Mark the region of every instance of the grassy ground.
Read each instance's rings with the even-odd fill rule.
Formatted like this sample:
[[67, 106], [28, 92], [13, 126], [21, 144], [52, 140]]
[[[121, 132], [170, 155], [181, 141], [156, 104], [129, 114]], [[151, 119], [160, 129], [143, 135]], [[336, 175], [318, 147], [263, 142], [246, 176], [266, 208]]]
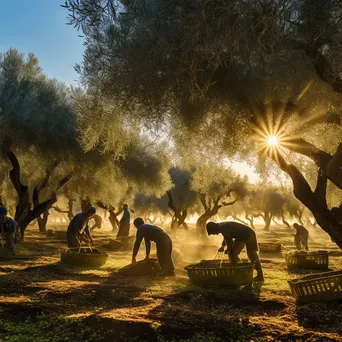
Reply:
[[[211, 287], [201, 288], [191, 284], [184, 269], [185, 265], [202, 259], [206, 255], [196, 255], [177, 260], [177, 276], [170, 278], [155, 277], [123, 278], [116, 275], [116, 269], [130, 263], [131, 252], [111, 252], [107, 264], [97, 269], [71, 267], [60, 263], [59, 248], [65, 246], [65, 242], [47, 238], [35, 232], [36, 228], [31, 228], [27, 233], [25, 243], [17, 245], [17, 255], [26, 256], [27, 260], [0, 261], [0, 341], [59, 341], [243, 341], [342, 341], [342, 302], [319, 303], [297, 306], [286, 281], [302, 275], [288, 272], [283, 256], [279, 254], [261, 254], [266, 281], [262, 286], [256, 284], [251, 288], [232, 289]], [[330, 258], [330, 268], [336, 270], [341, 268], [340, 250], [318, 230], [311, 240], [311, 249], [324, 249], [333, 252]], [[293, 238], [289, 232], [278, 227], [271, 227], [271, 234], [258, 230], [259, 242], [281, 241], [287, 250], [291, 248]], [[100, 245], [107, 243], [108, 232], [95, 231], [95, 244]], [[174, 240], [175, 250], [181, 250], [181, 244], [190, 240], [181, 231]], [[214, 257], [220, 239], [208, 239], [208, 244], [216, 245], [209, 252], [208, 258]], [[141, 247], [140, 258], [145, 256]]]

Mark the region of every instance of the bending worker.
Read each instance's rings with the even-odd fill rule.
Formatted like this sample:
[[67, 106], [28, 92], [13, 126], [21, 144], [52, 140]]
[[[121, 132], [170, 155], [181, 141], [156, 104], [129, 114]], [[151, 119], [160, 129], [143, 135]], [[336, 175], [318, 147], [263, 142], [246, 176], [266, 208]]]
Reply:
[[307, 229], [301, 225], [294, 223], [293, 226], [296, 231], [296, 233], [294, 236], [294, 243], [296, 247], [297, 250], [305, 249], [307, 251], [309, 250], [308, 245], [308, 241], [309, 233]]
[[123, 206], [123, 214], [120, 220], [119, 225], [119, 230], [117, 236], [117, 238], [130, 236], [129, 235], [130, 225], [130, 211], [128, 210], [128, 206], [129, 205], [125, 204]]
[[95, 207], [91, 207], [86, 211], [78, 214], [74, 216], [69, 225], [67, 231], [67, 239], [68, 247], [80, 247], [82, 241], [88, 243], [93, 243], [93, 241], [89, 229], [88, 223], [91, 218], [95, 215], [96, 211]]
[[151, 241], [154, 241], [156, 243], [157, 251], [157, 256], [162, 272], [163, 276], [171, 276], [175, 275], [173, 262], [171, 257], [172, 251], [172, 241], [170, 237], [164, 230], [157, 226], [149, 224], [145, 224], [143, 219], [139, 217], [134, 220], [134, 225], [137, 229], [136, 238], [134, 245], [132, 259], [132, 264], [136, 263], [136, 256], [139, 250], [143, 238], [146, 246], [146, 256], [145, 260], [149, 259], [151, 245]]
[[5, 242], [4, 247], [8, 249], [11, 255], [15, 255], [14, 248], [14, 238], [17, 231], [19, 231], [19, 226], [17, 222], [11, 218], [7, 216], [7, 210], [4, 206], [0, 206], [0, 233], [4, 238]]
[[239, 255], [246, 245], [247, 253], [248, 257], [252, 263], [255, 263], [255, 268], [257, 272], [257, 276], [253, 279], [256, 281], [264, 281], [263, 273], [258, 253], [258, 245], [256, 237], [254, 230], [247, 226], [242, 224], [231, 221], [232, 222], [225, 222], [219, 223], [211, 222], [207, 223], [206, 227], [208, 235], [217, 235], [221, 233], [223, 235], [224, 239], [221, 246], [218, 251], [223, 253], [225, 245], [227, 248], [226, 252], [229, 256], [230, 260], [234, 263], [241, 262]]

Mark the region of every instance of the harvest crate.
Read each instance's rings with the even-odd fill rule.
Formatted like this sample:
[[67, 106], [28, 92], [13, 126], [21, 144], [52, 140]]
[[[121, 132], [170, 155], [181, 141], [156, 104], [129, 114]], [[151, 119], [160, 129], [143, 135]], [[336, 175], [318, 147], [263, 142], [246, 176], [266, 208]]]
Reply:
[[282, 245], [279, 243], [258, 243], [260, 252], [268, 252], [272, 253], [281, 252], [282, 248]]
[[108, 253], [102, 251], [95, 248], [90, 249], [89, 247], [82, 247], [80, 248], [76, 247], [71, 248], [66, 248], [61, 250], [61, 261], [72, 265], [79, 266], [88, 266], [99, 267], [105, 264], [108, 258]]
[[241, 263], [230, 263], [226, 261], [214, 260], [204, 260], [197, 264], [193, 264], [186, 267], [185, 268], [191, 281], [195, 284], [205, 285], [209, 284], [213, 285], [217, 285], [238, 286], [244, 285], [251, 284], [253, 280], [253, 272], [254, 264], [249, 262]]
[[306, 276], [296, 279], [288, 281], [293, 296], [299, 304], [318, 301], [329, 301], [333, 300], [342, 299], [342, 271], [330, 271], [332, 272], [319, 273]]
[[285, 259], [289, 270], [296, 269], [328, 269], [329, 258], [328, 257], [328, 251], [317, 251], [315, 252], [300, 253], [292, 255], [290, 251], [290, 253], [285, 254]]

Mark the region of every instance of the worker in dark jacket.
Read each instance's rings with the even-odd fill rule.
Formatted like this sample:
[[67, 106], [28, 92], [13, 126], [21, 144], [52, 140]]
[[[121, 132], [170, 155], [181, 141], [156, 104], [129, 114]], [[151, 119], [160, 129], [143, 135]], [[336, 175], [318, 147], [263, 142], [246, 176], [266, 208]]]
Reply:
[[123, 214], [120, 220], [119, 225], [119, 230], [117, 236], [117, 238], [130, 236], [129, 235], [130, 225], [130, 212], [128, 209], [128, 205], [126, 204], [124, 204], [123, 209]]
[[246, 245], [247, 253], [248, 257], [252, 263], [255, 263], [255, 268], [257, 272], [257, 276], [253, 279], [256, 281], [264, 281], [263, 273], [258, 253], [258, 245], [256, 237], [254, 230], [247, 226], [242, 224], [231, 221], [232, 222], [224, 222], [220, 223], [210, 222], [206, 225], [208, 235], [212, 234], [216, 235], [221, 233], [223, 235], [224, 239], [221, 246], [218, 251], [223, 253], [225, 245], [227, 248], [226, 252], [229, 256], [230, 260], [234, 263], [241, 262], [239, 255]]
[[91, 207], [86, 211], [78, 214], [74, 216], [69, 225], [67, 231], [67, 237], [68, 247], [80, 247], [82, 241], [89, 243], [93, 243], [93, 241], [89, 229], [88, 223], [91, 218], [95, 215], [96, 211], [95, 207]]
[[14, 241], [15, 235], [17, 231], [20, 231], [19, 226], [17, 222], [11, 218], [7, 216], [7, 210], [4, 206], [0, 206], [0, 233], [4, 239], [5, 241], [4, 247], [8, 249], [11, 255], [15, 255], [14, 248]]
[[150, 254], [151, 242], [152, 241], [156, 243], [157, 251], [157, 256], [163, 275], [167, 276], [171, 276], [175, 275], [173, 262], [171, 257], [172, 251], [172, 241], [170, 237], [164, 230], [157, 226], [149, 224], [145, 224], [143, 218], [137, 218], [134, 220], [134, 224], [137, 229], [136, 238], [134, 245], [132, 259], [132, 264], [136, 263], [136, 257], [143, 239], [145, 240], [146, 250], [146, 256], [145, 260], [148, 260]]
[[298, 250], [304, 249], [307, 251], [309, 250], [308, 245], [308, 241], [309, 233], [307, 229], [301, 225], [294, 223], [293, 226], [296, 231], [296, 233], [294, 236], [294, 243], [295, 245]]

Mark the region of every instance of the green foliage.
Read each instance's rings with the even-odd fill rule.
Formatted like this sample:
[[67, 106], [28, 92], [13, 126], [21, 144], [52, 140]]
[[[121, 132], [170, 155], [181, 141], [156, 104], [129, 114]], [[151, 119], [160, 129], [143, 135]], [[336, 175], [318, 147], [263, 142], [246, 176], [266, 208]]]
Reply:
[[46, 314], [42, 314], [33, 319], [29, 317], [25, 320], [19, 323], [5, 319], [2, 319], [0, 324], [1, 330], [0, 337], [0, 341], [22, 342], [29, 342], [33, 341], [40, 342], [56, 342], [79, 341], [98, 342], [106, 340], [105, 334], [101, 331], [100, 325], [98, 329], [87, 325], [85, 321], [81, 319], [71, 318], [66, 318], [62, 316]]
[[169, 171], [171, 177], [172, 185], [171, 193], [176, 207], [181, 208], [192, 209], [198, 198], [197, 192], [192, 189], [191, 184], [193, 175], [192, 171], [187, 170], [176, 167], [172, 167]]
[[284, 206], [285, 202], [284, 198], [280, 192], [280, 190], [274, 187], [265, 187], [264, 185], [260, 184], [253, 192], [249, 199], [251, 207], [255, 214], [260, 214], [264, 218], [265, 222], [269, 219], [270, 221], [272, 217], [280, 217]]
[[[10, 49], [5, 53], [0, 55], [0, 117], [1, 123], [0, 140], [2, 141], [8, 137], [17, 148], [32, 148], [31, 152], [37, 151], [52, 154], [56, 157], [60, 155], [66, 149], [70, 150], [78, 146], [76, 138], [76, 117], [72, 107], [72, 103], [67, 87], [53, 79], [48, 79], [42, 72], [38, 64], [38, 60], [33, 54], [29, 54], [26, 60], [16, 49]], [[53, 145], [53, 153], [50, 152]]]
[[234, 193], [236, 199], [242, 199], [248, 194], [248, 181], [247, 177], [244, 178], [240, 176], [233, 170], [229, 167], [213, 162], [208, 163], [204, 162], [197, 166], [196, 166], [191, 184], [192, 188], [199, 193], [202, 193], [215, 200], [219, 197], [223, 199], [227, 196], [229, 197]]

